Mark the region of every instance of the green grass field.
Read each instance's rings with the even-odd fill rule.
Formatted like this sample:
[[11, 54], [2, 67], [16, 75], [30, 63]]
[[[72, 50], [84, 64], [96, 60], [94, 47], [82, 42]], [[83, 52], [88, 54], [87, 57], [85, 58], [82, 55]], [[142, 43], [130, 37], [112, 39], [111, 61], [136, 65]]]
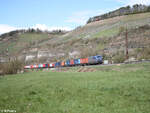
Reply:
[[119, 66], [97, 67], [102, 69], [95, 72], [75, 72], [71, 71], [65, 72], [55, 72], [49, 71], [29, 72], [22, 74], [17, 75], [0, 77], [0, 111], [4, 109], [14, 110], [18, 113], [150, 113], [150, 63], [144, 63], [140, 64], [132, 64]]

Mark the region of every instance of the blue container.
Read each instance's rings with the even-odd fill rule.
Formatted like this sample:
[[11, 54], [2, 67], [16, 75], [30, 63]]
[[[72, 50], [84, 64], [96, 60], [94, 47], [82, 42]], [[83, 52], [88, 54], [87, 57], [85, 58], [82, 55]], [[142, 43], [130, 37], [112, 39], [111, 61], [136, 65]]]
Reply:
[[66, 62], [66, 66], [70, 66], [70, 60], [67, 60]]
[[60, 67], [61, 66], [61, 62], [56, 62], [55, 65], [55, 67]]
[[74, 59], [74, 64], [77, 65], [78, 65], [78, 59]]
[[78, 59], [78, 64], [80, 64], [80, 59]]
[[80, 63], [80, 59], [74, 59], [74, 63], [75, 65], [79, 65]]
[[48, 64], [45, 64], [45, 67], [48, 68], [49, 67]]
[[41, 68], [44, 66], [41, 64], [39, 64], [38, 67]]

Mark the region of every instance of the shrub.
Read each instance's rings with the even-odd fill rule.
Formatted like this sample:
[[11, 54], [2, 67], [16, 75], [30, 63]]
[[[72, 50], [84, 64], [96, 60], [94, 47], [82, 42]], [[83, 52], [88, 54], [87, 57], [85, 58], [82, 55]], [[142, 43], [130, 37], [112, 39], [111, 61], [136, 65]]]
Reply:
[[119, 29], [119, 34], [123, 33], [125, 31], [125, 27], [121, 26]]
[[125, 60], [125, 55], [122, 53], [118, 54], [115, 54], [117, 55], [113, 57], [114, 64], [115, 63], [123, 63]]
[[136, 57], [140, 60], [143, 59], [150, 59], [150, 49], [148, 48], [145, 48], [141, 49], [137, 49], [137, 53], [140, 55]]
[[11, 74], [17, 74], [18, 72], [23, 70], [23, 66], [24, 66], [22, 62], [18, 60], [13, 60], [7, 63], [4, 63], [0, 65], [1, 67], [1, 73], [2, 75]]

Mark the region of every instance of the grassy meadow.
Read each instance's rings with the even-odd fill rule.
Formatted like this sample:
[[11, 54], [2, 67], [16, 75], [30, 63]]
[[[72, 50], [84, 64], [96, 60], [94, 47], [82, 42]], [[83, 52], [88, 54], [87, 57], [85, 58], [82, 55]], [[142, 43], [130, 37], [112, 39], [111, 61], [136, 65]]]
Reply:
[[140, 64], [131, 64], [118, 66], [111, 66], [107, 67], [105, 66], [95, 67], [99, 70], [94, 72], [79, 72], [72, 70], [66, 72], [46, 71], [31, 72], [27, 72], [23, 74], [14, 75], [10, 75], [2, 77], [0, 77], [0, 112], [5, 109], [14, 110], [18, 113], [150, 113], [150, 63], [144, 63]]

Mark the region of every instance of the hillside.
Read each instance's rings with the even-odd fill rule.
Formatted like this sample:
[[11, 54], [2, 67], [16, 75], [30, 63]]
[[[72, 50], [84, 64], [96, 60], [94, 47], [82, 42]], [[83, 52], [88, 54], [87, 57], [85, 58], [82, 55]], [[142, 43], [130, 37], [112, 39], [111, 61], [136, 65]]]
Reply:
[[[125, 43], [125, 32], [126, 26], [128, 30], [129, 46], [129, 53], [130, 57], [141, 58], [149, 58], [150, 36], [150, 13], [140, 13], [142, 14], [137, 14], [121, 16], [116, 17], [90, 23], [75, 29], [74, 30], [64, 34], [59, 34], [37, 33], [19, 33], [9, 37], [5, 37], [5, 38], [0, 40], [0, 52], [1, 58], [6, 59], [6, 56], [12, 56], [16, 55], [21, 57], [20, 58], [24, 60], [28, 63], [34, 62], [36, 63], [47, 62], [51, 62], [59, 60], [69, 59], [73, 58], [84, 57], [92, 55], [101, 54], [108, 59], [115, 60], [118, 55], [124, 55]], [[6, 47], [8, 49], [6, 52]], [[145, 52], [144, 54], [143, 56], [143, 52]], [[120, 56], [123, 57], [125, 56]]]
[[120, 16], [127, 15], [138, 14], [139, 13], [150, 12], [150, 6], [148, 6], [140, 4], [136, 4], [132, 6], [130, 6], [122, 7], [118, 9], [102, 15], [91, 17], [87, 22], [87, 23], [96, 22], [94, 21], [99, 21], [110, 18]]

